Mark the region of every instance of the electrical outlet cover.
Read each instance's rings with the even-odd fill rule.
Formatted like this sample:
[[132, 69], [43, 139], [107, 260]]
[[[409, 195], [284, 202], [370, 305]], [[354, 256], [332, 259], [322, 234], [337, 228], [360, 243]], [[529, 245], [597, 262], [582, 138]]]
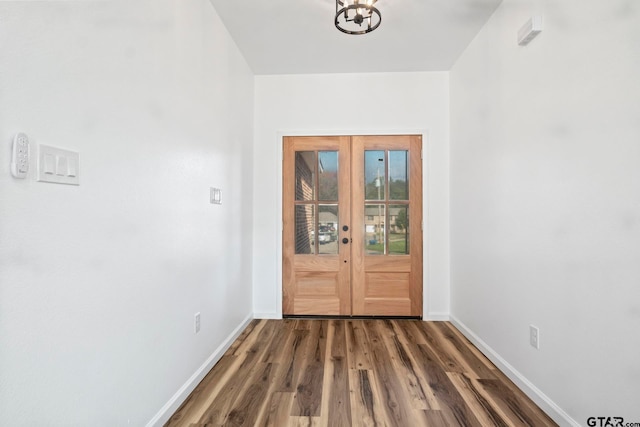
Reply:
[[530, 345], [535, 348], [539, 350], [539, 328], [533, 325], [530, 325]]

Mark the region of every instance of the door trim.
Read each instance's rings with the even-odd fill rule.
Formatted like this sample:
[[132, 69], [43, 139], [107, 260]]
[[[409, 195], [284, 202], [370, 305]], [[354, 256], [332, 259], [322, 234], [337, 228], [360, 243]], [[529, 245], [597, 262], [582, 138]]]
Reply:
[[275, 256], [276, 270], [276, 288], [275, 293], [276, 313], [254, 313], [254, 318], [271, 319], [283, 319], [283, 313], [283, 255], [282, 244], [283, 214], [282, 210], [283, 196], [283, 160], [284, 136], [340, 136], [349, 135], [372, 136], [378, 135], [382, 136], [397, 135], [421, 135], [423, 152], [422, 159], [422, 180], [423, 196], [422, 201], [423, 207], [422, 211], [423, 231], [423, 320], [448, 320], [448, 313], [430, 312], [428, 303], [430, 290], [429, 269], [429, 214], [428, 210], [430, 195], [428, 189], [430, 170], [428, 166], [428, 161], [432, 156], [430, 155], [431, 147], [428, 129], [420, 128], [376, 130], [355, 129], [331, 131], [323, 130], [279, 130], [276, 135], [276, 142], [280, 154], [276, 156], [277, 167], [276, 186], [275, 192], [277, 209], [276, 216], [277, 230], [275, 242], [276, 246]]

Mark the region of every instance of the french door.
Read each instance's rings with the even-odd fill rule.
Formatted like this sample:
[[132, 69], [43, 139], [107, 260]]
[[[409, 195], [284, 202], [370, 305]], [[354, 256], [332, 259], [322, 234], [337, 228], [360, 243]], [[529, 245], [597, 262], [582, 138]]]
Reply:
[[284, 137], [283, 147], [283, 315], [398, 316], [422, 317], [422, 184], [421, 137], [417, 135], [402, 136], [344, 136]]

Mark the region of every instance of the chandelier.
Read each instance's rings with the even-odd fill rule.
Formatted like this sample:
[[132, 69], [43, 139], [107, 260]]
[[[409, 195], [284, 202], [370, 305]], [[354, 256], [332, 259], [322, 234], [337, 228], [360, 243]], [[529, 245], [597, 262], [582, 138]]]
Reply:
[[381, 22], [381, 15], [378, 9], [374, 6], [377, 0], [336, 0], [336, 6], [335, 25], [337, 29], [347, 34], [366, 34], [378, 28]]

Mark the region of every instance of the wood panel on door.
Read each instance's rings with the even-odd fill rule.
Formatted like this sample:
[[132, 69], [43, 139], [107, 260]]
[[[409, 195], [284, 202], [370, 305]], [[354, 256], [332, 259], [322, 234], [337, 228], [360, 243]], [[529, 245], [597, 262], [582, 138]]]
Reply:
[[283, 186], [283, 315], [346, 315], [369, 316], [422, 316], [422, 233], [421, 229], [422, 205], [421, 136], [299, 137], [284, 137]]
[[350, 160], [349, 137], [284, 137], [283, 178], [283, 315], [351, 315], [350, 280], [350, 245], [341, 243], [343, 238], [350, 239], [350, 232], [341, 229], [345, 226], [349, 227], [350, 209], [350, 183], [349, 168]]
[[422, 144], [421, 137], [417, 135], [402, 136], [352, 136], [352, 162], [351, 166], [352, 182], [352, 266], [352, 314], [368, 316], [403, 316], [422, 317], [422, 166], [421, 156]]

